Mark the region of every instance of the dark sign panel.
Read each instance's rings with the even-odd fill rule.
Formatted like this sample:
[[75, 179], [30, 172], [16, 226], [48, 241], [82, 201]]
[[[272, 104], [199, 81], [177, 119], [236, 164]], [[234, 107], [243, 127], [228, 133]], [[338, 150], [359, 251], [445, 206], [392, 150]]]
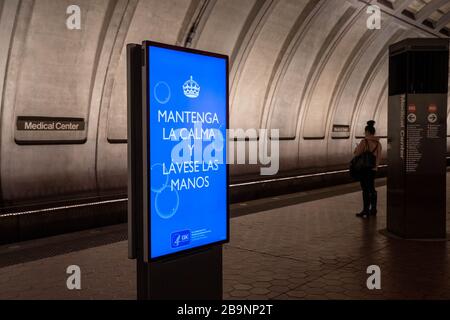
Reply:
[[17, 130], [22, 131], [81, 131], [85, 130], [85, 124], [84, 119], [74, 118], [61, 118], [39, 117], [18, 117], [17, 122]]
[[332, 138], [335, 139], [348, 139], [350, 136], [350, 126], [348, 125], [333, 125], [332, 134]]
[[387, 230], [397, 236], [415, 239], [434, 239], [446, 238], [446, 178], [447, 124], [448, 72], [448, 40], [440, 39], [407, 39], [390, 47], [389, 78], [388, 135], [388, 153], [387, 204]]
[[53, 117], [19, 116], [17, 119], [15, 134], [15, 141], [19, 144], [57, 144], [82, 143], [86, 141], [86, 124], [84, 119], [80, 118], [61, 118]]

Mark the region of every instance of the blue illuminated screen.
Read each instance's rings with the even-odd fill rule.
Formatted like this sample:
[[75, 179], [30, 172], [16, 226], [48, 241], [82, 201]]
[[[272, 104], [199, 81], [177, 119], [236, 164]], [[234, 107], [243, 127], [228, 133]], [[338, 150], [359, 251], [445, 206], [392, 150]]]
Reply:
[[149, 55], [149, 162], [150, 186], [149, 190], [150, 238], [150, 258], [154, 259], [187, 250], [225, 241], [228, 237], [226, 143], [227, 115], [227, 63], [225, 58], [187, 52], [150, 45], [148, 49]]

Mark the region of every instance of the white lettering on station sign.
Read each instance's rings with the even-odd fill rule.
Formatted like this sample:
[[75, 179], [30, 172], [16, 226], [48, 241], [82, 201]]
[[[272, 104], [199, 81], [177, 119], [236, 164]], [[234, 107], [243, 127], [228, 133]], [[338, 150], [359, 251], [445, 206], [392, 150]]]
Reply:
[[20, 131], [54, 131], [52, 130], [61, 131], [79, 131], [85, 129], [85, 124], [84, 119], [75, 119], [64, 118], [60, 119], [56, 118], [45, 118], [19, 117], [17, 121], [17, 129]]
[[86, 142], [86, 121], [82, 118], [51, 117], [23, 116], [19, 116], [17, 119], [15, 131], [15, 140], [17, 144], [78, 144]]

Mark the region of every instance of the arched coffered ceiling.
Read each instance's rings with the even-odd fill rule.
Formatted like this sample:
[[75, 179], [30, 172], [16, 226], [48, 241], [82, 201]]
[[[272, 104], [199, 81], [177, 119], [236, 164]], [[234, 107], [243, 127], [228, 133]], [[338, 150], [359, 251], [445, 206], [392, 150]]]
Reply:
[[367, 3], [379, 5], [386, 13], [391, 14], [399, 19], [426, 31], [434, 34], [437, 36], [450, 36], [450, 2], [447, 0], [373, 0], [371, 1], [363, 1]]

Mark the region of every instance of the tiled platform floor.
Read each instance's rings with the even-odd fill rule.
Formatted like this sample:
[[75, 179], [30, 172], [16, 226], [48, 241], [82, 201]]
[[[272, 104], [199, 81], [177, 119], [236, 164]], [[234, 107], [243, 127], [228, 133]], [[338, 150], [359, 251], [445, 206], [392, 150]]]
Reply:
[[[360, 208], [360, 193], [351, 193], [239, 217], [231, 220], [231, 243], [224, 248], [224, 299], [439, 299], [450, 299], [450, 242], [413, 242], [390, 239], [380, 234], [379, 230], [385, 228], [386, 187], [380, 187], [379, 192], [380, 211], [379, 217], [366, 220], [357, 219], [354, 215]], [[12, 246], [0, 247], [0, 299], [135, 299], [135, 272], [134, 261], [127, 260], [126, 225], [107, 228], [33, 241]], [[66, 267], [73, 264], [80, 265], [82, 272], [82, 291], [68, 291], [66, 287]], [[369, 291], [366, 286], [367, 275], [366, 270], [369, 265], [379, 265], [382, 273], [381, 283], [382, 289], [378, 291]], [[109, 239], [110, 244], [101, 243], [100, 238]], [[450, 231], [450, 218], [446, 222]], [[85, 245], [77, 248], [81, 242]]]

